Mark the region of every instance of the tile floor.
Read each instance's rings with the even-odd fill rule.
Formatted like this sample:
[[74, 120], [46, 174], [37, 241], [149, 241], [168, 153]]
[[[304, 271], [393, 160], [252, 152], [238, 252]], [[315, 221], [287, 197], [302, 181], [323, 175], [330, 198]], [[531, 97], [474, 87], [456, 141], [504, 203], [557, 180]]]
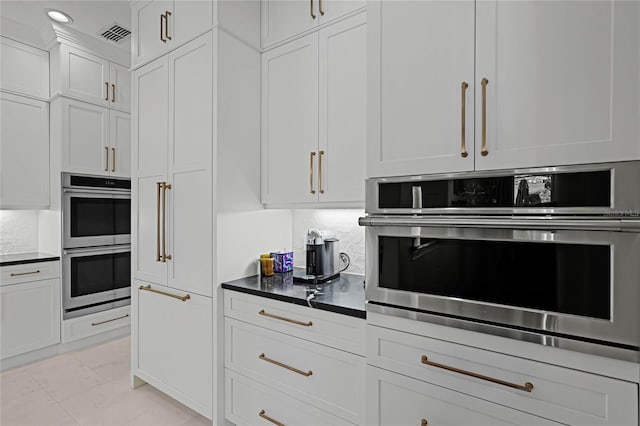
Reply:
[[130, 352], [130, 338], [126, 337], [76, 352], [71, 352], [25, 366], [3, 372], [0, 376], [0, 426], [100, 425], [119, 426], [211, 426], [212, 422], [148, 385], [131, 390], [129, 386]]

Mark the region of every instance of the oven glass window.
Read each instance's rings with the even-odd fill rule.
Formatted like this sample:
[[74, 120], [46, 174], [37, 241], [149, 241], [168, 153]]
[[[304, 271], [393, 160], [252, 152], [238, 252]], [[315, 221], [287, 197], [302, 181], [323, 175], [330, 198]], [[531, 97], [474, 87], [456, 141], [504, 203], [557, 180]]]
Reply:
[[71, 237], [85, 237], [109, 235], [123, 235], [130, 234], [130, 215], [131, 203], [130, 199], [95, 198], [81, 197], [72, 197], [70, 200], [70, 211]]
[[609, 245], [592, 245], [440, 239], [391, 237], [380, 236], [379, 241], [379, 271], [380, 287], [463, 299], [595, 318], [610, 319], [611, 267], [611, 253]]
[[70, 275], [71, 287], [71, 297], [76, 297], [99, 293], [116, 289], [130, 286], [130, 252], [124, 252], [122, 253], [106, 254], [82, 256], [75, 256], [70, 259], [71, 267]]

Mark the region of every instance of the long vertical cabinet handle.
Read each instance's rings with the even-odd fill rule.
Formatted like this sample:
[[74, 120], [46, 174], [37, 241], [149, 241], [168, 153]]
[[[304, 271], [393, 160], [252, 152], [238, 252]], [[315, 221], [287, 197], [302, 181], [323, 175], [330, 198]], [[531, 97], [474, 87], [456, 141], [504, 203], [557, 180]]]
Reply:
[[319, 193], [322, 194], [325, 192], [322, 186], [322, 160], [323, 156], [326, 152], [322, 150], [319, 151], [318, 168], [318, 183]]
[[318, 0], [319, 6], [319, 11], [321, 16], [324, 16], [325, 13], [323, 9], [323, 5], [322, 0]]
[[172, 189], [172, 185], [165, 182], [163, 182], [162, 189], [163, 189], [162, 194], [163, 202], [162, 227], [163, 231], [162, 244], [162, 251], [161, 262], [166, 262], [166, 260], [171, 260], [172, 256], [167, 254], [166, 249], [166, 195], [166, 191]]
[[156, 229], [157, 233], [156, 250], [156, 261], [161, 263], [161, 249], [160, 242], [161, 224], [160, 220], [161, 208], [161, 189], [164, 182], [156, 182], [157, 190], [157, 225]]
[[105, 170], [103, 171], [108, 172], [109, 170], [109, 148], [107, 147], [105, 147]]
[[171, 12], [167, 11], [165, 13], [165, 38], [168, 40], [172, 40], [172, 38], [173, 37], [169, 36], [169, 17], [172, 15]]
[[315, 152], [310, 152], [310, 192], [311, 194], [315, 194], [316, 192], [314, 188], [314, 182], [313, 180], [314, 174], [313, 172], [314, 158], [316, 154]]
[[116, 88], [115, 84], [110, 85], [112, 86], [112, 97], [111, 102], [115, 102], [116, 92]]
[[313, 0], [310, 0], [310, 16], [315, 20], [316, 18], [316, 14], [315, 16], [314, 9]]
[[111, 148], [112, 150], [112, 167], [111, 171], [114, 172], [116, 171], [116, 152], [115, 148]]
[[465, 159], [468, 155], [466, 148], [466, 90], [468, 87], [468, 83], [463, 81], [461, 85], [461, 156]]
[[488, 154], [486, 135], [486, 87], [489, 82], [487, 78], [483, 78], [481, 82], [482, 90], [482, 143], [481, 156], [487, 156]]
[[109, 82], [105, 82], [105, 89], [106, 87], [105, 94], [105, 100], [108, 101], [109, 99]]
[[163, 21], [166, 21], [166, 16], [163, 14], [161, 14], [160, 17], [160, 40], [164, 43], [166, 43], [167, 40], [164, 37], [165, 31], [163, 28]]

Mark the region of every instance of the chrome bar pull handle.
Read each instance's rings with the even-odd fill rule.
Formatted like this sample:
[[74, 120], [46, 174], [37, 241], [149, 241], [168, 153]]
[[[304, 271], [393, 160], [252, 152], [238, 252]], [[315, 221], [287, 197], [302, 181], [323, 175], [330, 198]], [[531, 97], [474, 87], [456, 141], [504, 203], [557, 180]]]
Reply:
[[469, 86], [468, 83], [463, 81], [461, 85], [461, 156], [465, 159], [468, 155], [466, 148], [466, 90]]
[[449, 371], [487, 381], [497, 384], [527, 392], [532, 392], [534, 386], [531, 382], [527, 382], [523, 385], [522, 385], [483, 375], [469, 371], [431, 361], [430, 361], [426, 355], [422, 355], [421, 359], [421, 363]]
[[486, 103], [486, 87], [489, 82], [487, 78], [483, 78], [481, 82], [482, 90], [482, 141], [481, 156], [487, 156], [488, 154], [486, 134], [487, 127], [486, 122], [486, 108], [487, 110]]

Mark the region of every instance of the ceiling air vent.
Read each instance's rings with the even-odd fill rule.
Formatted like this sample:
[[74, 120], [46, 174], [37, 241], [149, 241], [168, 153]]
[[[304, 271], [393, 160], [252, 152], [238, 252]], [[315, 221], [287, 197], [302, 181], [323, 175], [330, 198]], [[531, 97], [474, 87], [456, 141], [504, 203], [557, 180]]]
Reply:
[[118, 42], [128, 37], [132, 32], [123, 27], [116, 23], [115, 23], [110, 26], [105, 27], [99, 34], [102, 37], [106, 39], [117, 43]]

